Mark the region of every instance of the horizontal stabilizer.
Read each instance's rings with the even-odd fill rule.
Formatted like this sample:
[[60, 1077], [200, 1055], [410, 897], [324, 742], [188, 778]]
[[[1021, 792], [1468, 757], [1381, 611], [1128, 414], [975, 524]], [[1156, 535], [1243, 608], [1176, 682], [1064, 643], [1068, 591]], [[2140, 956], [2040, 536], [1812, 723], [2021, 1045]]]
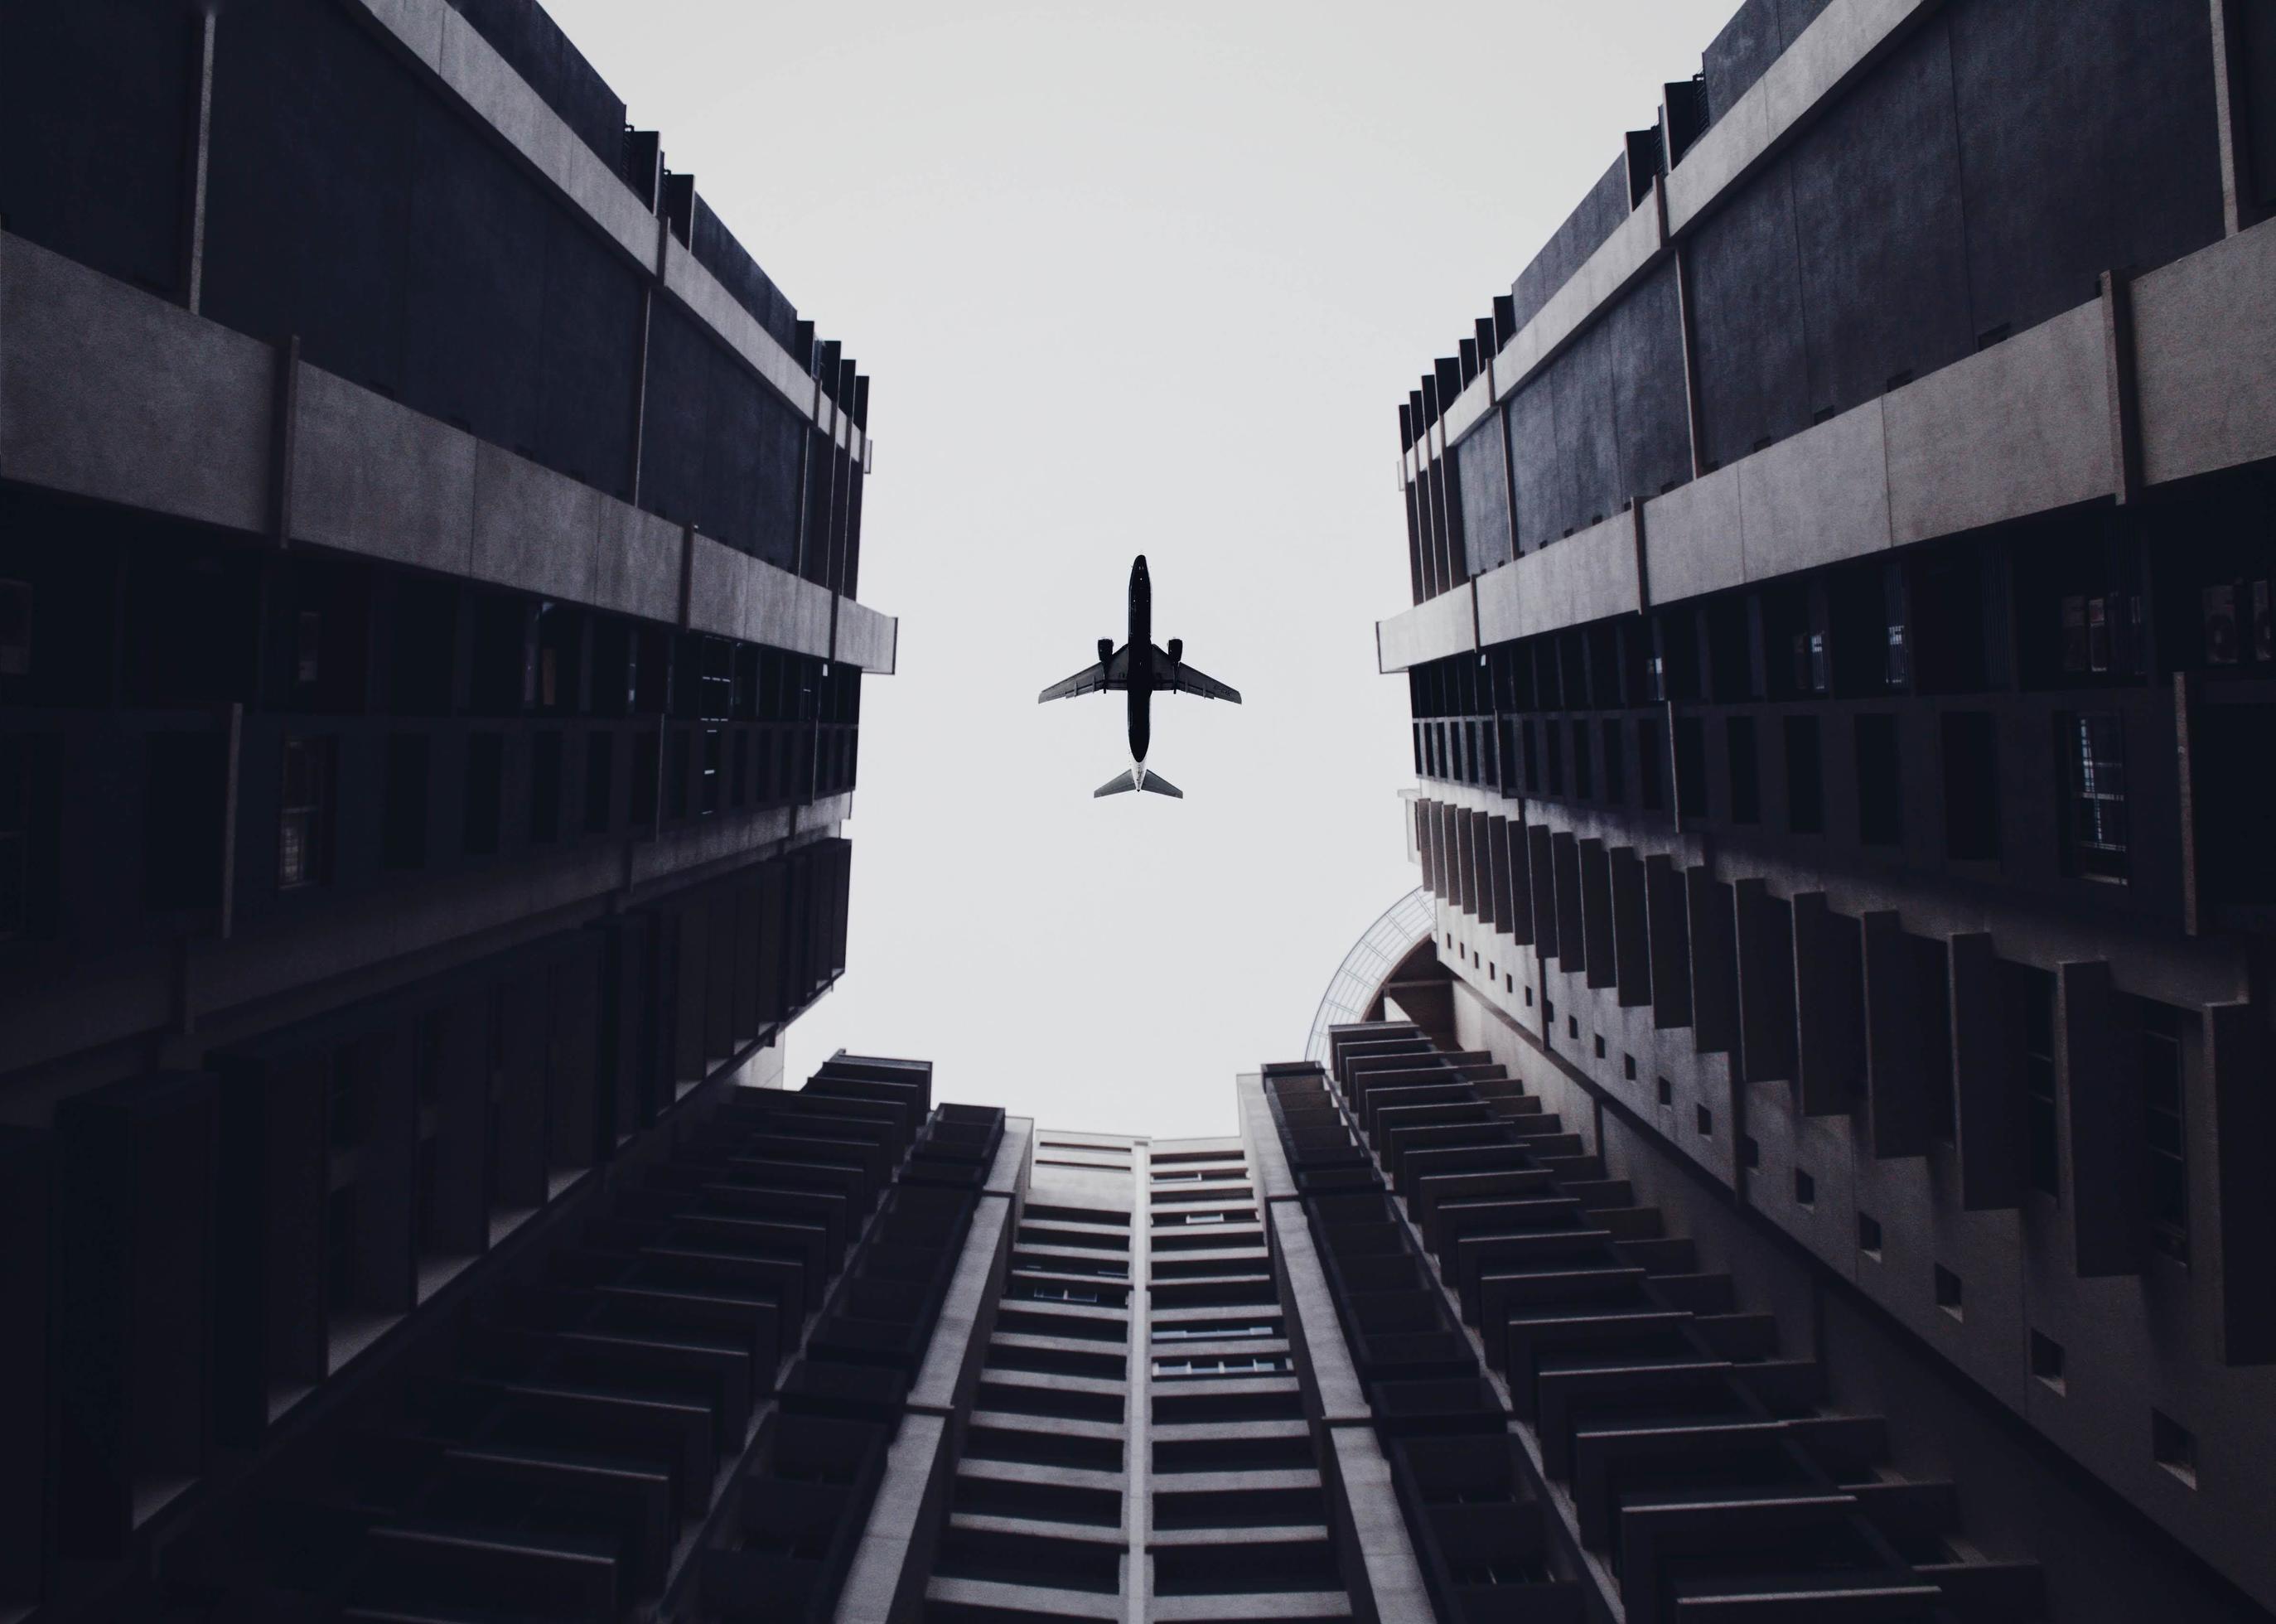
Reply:
[[1173, 798], [1183, 799], [1182, 792], [1157, 773], [1134, 767], [1096, 789], [1094, 798], [1132, 792], [1138, 789]]

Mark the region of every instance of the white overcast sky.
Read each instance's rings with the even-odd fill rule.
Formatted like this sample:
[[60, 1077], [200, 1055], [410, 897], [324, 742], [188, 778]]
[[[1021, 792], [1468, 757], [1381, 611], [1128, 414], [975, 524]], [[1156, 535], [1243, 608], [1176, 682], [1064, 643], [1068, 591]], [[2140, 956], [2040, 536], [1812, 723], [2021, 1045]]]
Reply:
[[[1173, 0], [1173, 4], [546, 0], [552, 14], [793, 300], [870, 373], [877, 468], [866, 495], [861, 598], [900, 618], [899, 674], [865, 683], [847, 975], [789, 1035], [792, 1085], [837, 1049], [933, 1059], [937, 1098], [997, 1104], [1051, 1127], [1172, 1137], [1232, 1132], [1233, 1075], [1301, 1052], [1317, 998], [1347, 948], [1418, 877], [1405, 859], [1396, 791], [1411, 781], [1402, 682], [1376, 674], [1372, 623], [1408, 601], [1394, 409], [1422, 370], [1466, 333], [1653, 110], [1661, 81], [1689, 75], [1736, 0], [1505, 0], [1491, 5]], [[1187, 799], [1089, 794], [1128, 763], [1120, 694], [1037, 705], [1039, 688], [1093, 662], [1099, 636], [1122, 640], [1128, 565], [1142, 550], [1154, 580], [1156, 641], [1182, 636], [1189, 663], [1243, 691], [1244, 706], [1157, 697], [1149, 760]]]

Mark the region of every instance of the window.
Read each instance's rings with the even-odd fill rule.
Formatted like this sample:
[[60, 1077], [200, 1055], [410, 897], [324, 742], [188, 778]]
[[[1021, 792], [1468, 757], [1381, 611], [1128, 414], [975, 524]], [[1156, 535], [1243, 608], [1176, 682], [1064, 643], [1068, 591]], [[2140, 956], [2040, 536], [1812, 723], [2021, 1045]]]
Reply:
[[1579, 799], [1592, 799], [1595, 794], [1592, 769], [1592, 756], [1589, 724], [1576, 720], [1572, 725], [1574, 778], [1574, 795]]
[[2161, 1412], [2151, 1409], [2152, 1453], [2156, 1461], [2192, 1490], [2196, 1487], [2196, 1444], [2193, 1434]]
[[724, 735], [719, 729], [705, 729], [702, 736], [701, 777], [698, 799], [699, 815], [709, 816], [719, 812], [723, 803]]
[[1794, 1199], [1798, 1204], [1806, 1207], [1814, 1205], [1816, 1193], [1813, 1175], [1797, 1167], [1794, 1173]]
[[1955, 860], [1995, 861], [2000, 854], [1997, 746], [1993, 718], [1988, 711], [1946, 712], [1941, 719], [1946, 855]]
[[0, 578], [0, 677], [21, 677], [30, 674], [33, 590], [27, 581]]
[[588, 737], [585, 790], [584, 826], [589, 833], [605, 833], [611, 825], [613, 794], [613, 735], [596, 732]]
[[1816, 834], [1825, 831], [1822, 743], [1819, 720], [1815, 717], [1789, 715], [1782, 720], [1788, 785], [1788, 822], [1792, 832]]
[[563, 734], [549, 730], [534, 736], [530, 778], [530, 838], [535, 841], [550, 843], [560, 836], [564, 751]]
[[1594, 1058], [1604, 1060], [1607, 1055], [1607, 1045], [1602, 1034], [1593, 1034]]
[[1673, 1087], [1670, 1080], [1663, 1076], [1656, 1078], [1656, 1097], [1658, 1104], [1665, 1106], [1673, 1104]]
[[1896, 718], [1886, 713], [1858, 715], [1855, 722], [1856, 763], [1860, 838], [1865, 844], [1898, 845], [1901, 840], [1903, 790]]
[[1547, 746], [1547, 793], [1558, 796], [1564, 795], [1563, 752], [1564, 726], [1557, 722], [1551, 721], [1544, 724], [1544, 735]]
[[322, 882], [328, 855], [332, 741], [329, 739], [287, 738], [283, 744], [279, 814], [278, 882], [280, 889], [292, 889]]
[[1707, 789], [1706, 753], [1703, 720], [1696, 717], [1678, 717], [1673, 726], [1677, 812], [1681, 818], [1711, 816]]
[[2188, 1184], [2181, 1037], [2181, 1012], [2166, 1004], [2137, 999], [2140, 1014], [2140, 1065], [2145, 1116], [2143, 1141], [2151, 1246], [2162, 1254], [2185, 1264], [2189, 1261]]
[[1705, 1104], [1696, 1105], [1696, 1131], [1702, 1137], [1711, 1137], [1714, 1128], [1712, 1113]]
[[2122, 721], [2115, 712], [2081, 712], [2058, 718], [2067, 809], [2065, 833], [2065, 855], [2067, 872], [2078, 877], [2122, 883], [2127, 877], [2128, 833]]
[[0, 941], [22, 934], [28, 929], [30, 872], [29, 785], [30, 751], [28, 741], [20, 737], [0, 736]]
[[2059, 1393], [2066, 1393], [2064, 1372], [2065, 1354], [2062, 1345], [2034, 1329], [2029, 1334], [2029, 1356], [2030, 1375]]
[[1862, 1212], [1857, 1215], [1858, 1244], [1861, 1250], [1877, 1261], [1881, 1258], [1883, 1248], [1883, 1230], [1878, 1220]]
[[382, 861], [388, 868], [418, 868], [425, 862], [429, 786], [429, 740], [424, 733], [393, 733], [388, 737], [385, 759], [386, 774], [382, 820]]
[[304, 611], [298, 614], [296, 630], [295, 679], [300, 685], [314, 684], [319, 678], [322, 636], [322, 618], [318, 611]]
[[1740, 1157], [1742, 1165], [1749, 1169], [1760, 1167], [1760, 1149], [1758, 1142], [1752, 1135], [1742, 1135], [1740, 1146]]
[[1956, 1321], [1964, 1318], [1962, 1284], [1957, 1274], [1941, 1265], [1933, 1265], [1933, 1288], [1936, 1304]]
[[1643, 808], [1649, 811], [1664, 810], [1660, 747], [1658, 724], [1649, 719], [1635, 723], [1639, 780], [1639, 797]]
[[1635, 1058], [1631, 1054], [1624, 1054], [1622, 1058], [1623, 1061], [1623, 1075], [1626, 1080], [1633, 1081], [1637, 1078], [1638, 1071]]
[[1568, 1038], [1573, 1041], [1577, 1041], [1578, 1037], [1577, 1017], [1568, 1014], [1567, 1018]]
[[1759, 770], [1755, 718], [1740, 715], [1726, 719], [1726, 743], [1731, 789], [1731, 818], [1734, 823], [1752, 823], [1759, 821]]
[[504, 794], [504, 735], [495, 732], [478, 732], [468, 735], [467, 773], [462, 834], [465, 852], [474, 854], [492, 854], [499, 849]]
[[2054, 976], [2046, 971], [2008, 966], [2007, 973], [2017, 1009], [2022, 1062], [2028, 1175], [2031, 1188], [2060, 1199], [2060, 1185], [2056, 1086]]
[[1625, 801], [1625, 767], [1621, 738], [1621, 724], [1609, 719], [1602, 724], [1603, 741], [1603, 775], [1604, 798], [1608, 801], [1617, 803]]

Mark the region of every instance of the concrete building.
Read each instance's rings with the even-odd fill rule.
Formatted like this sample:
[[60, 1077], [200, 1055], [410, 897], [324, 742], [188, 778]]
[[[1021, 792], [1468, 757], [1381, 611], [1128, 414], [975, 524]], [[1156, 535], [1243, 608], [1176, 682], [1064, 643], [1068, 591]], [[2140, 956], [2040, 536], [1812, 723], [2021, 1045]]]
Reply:
[[[2276, 9], [2258, 0], [1749, 0], [1548, 244], [1399, 412], [1414, 606], [1378, 624], [1380, 666], [1409, 682], [1415, 725], [1411, 838], [1437, 916], [1396, 1003], [1455, 1053], [1491, 1058], [1575, 1138], [1569, 1153], [1660, 1211], [1688, 1249], [1675, 1285], [1639, 1256], [1603, 1289], [1653, 1311], [1766, 1315], [1777, 1331], [1750, 1358], [1809, 1360], [1813, 1414], [1865, 1418], [1811, 1494], [1960, 1599], [1996, 1593], [1990, 1617], [2025, 1616], [2001, 1565], [2037, 1563], [2037, 1603], [2053, 1619], [2254, 1618], [2276, 1604], [2276, 1190], [2265, 1172], [2276, 1140], [2276, 805], [2263, 763], [2276, 735]], [[1563, 1516], [1589, 1468], [1551, 1430], [1545, 1365], [1528, 1382], [1505, 1307], [1464, 1296], [1569, 1538], [1636, 1616], [1632, 1545], [1658, 1515], [1620, 1496]], [[1778, 1513], [1722, 1518], [1732, 1538]]]
[[[925, 1123], [924, 1086], [831, 1073], [832, 1132], [891, 1144], [855, 1169], [804, 1170], [802, 1106], [732, 1098], [735, 1081], [779, 1081], [778, 1033], [842, 971], [861, 678], [892, 670], [896, 622], [857, 601], [869, 380], [795, 308], [530, 0], [91, 0], [10, 9], [0, 58], [0, 1616], [283, 1616], [351, 1605], [386, 1617], [457, 1582], [519, 1574], [535, 1611], [606, 1592], [627, 1608], [670, 1591], [762, 1391], [844, 1256], [852, 1227]], [[723, 1155], [753, 1195], [676, 1201]], [[620, 1513], [632, 1530], [607, 1559], [560, 1554]], [[260, 1543], [299, 1547], [293, 1571], [262, 1568]]]

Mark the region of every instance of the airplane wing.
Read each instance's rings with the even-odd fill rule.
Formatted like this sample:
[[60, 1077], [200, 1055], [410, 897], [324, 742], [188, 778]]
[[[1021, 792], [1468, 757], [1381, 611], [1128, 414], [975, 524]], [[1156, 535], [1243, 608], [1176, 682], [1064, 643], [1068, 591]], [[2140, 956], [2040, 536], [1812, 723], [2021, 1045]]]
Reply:
[[1038, 703], [1095, 692], [1127, 687], [1128, 649], [1126, 644], [1106, 662], [1090, 667], [1043, 689], [1039, 695]]
[[1154, 651], [1154, 685], [1159, 690], [1189, 693], [1207, 698], [1228, 701], [1236, 704], [1241, 702], [1240, 692], [1187, 664], [1172, 661], [1157, 647]]

